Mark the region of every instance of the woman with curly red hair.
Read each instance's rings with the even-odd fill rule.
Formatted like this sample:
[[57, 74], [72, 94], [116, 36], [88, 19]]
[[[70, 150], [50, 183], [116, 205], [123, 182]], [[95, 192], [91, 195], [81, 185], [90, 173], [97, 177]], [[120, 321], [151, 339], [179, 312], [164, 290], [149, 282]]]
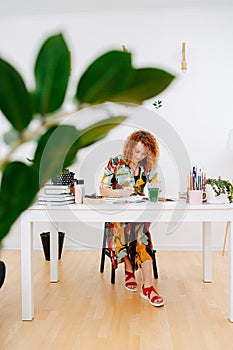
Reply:
[[[147, 131], [142, 130], [138, 130], [129, 135], [124, 145], [123, 154], [110, 159], [104, 170], [104, 174], [100, 184], [100, 195], [108, 197], [122, 197], [134, 195], [144, 195], [144, 190], [146, 183], [150, 182], [157, 181], [157, 174], [156, 167], [159, 156], [159, 149], [158, 144], [154, 136]], [[112, 262], [115, 269], [120, 262], [124, 262], [125, 268], [125, 288], [132, 292], [138, 291], [138, 285], [135, 278], [135, 271], [139, 266], [142, 272], [143, 284], [140, 296], [154, 306], [160, 306], [164, 305], [163, 299], [154, 288], [152, 280], [152, 253], [153, 247], [149, 230], [150, 222], [107, 222], [105, 224], [108, 246], [109, 250], [116, 252], [112, 256]]]

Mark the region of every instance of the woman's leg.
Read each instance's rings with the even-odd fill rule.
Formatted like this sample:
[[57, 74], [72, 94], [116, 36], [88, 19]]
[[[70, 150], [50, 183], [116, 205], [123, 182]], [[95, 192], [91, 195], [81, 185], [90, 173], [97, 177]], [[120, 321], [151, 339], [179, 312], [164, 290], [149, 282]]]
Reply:
[[142, 274], [143, 278], [143, 283], [146, 288], [151, 286], [152, 284], [153, 286], [152, 273], [153, 275], [152, 260], [145, 260], [141, 265]]
[[127, 256], [126, 255], [123, 259], [125, 267], [125, 288], [128, 290], [132, 291], [136, 291], [138, 290], [138, 286], [135, 279], [135, 276], [132, 264], [130, 258]]
[[142, 266], [141, 267], [143, 282], [141, 294], [140, 294], [142, 298], [148, 301], [151, 305], [156, 306], [160, 306], [164, 305], [163, 299], [158, 293], [155, 288], [153, 284], [153, 266], [152, 253], [149, 245], [148, 244], [146, 245], [142, 243], [137, 242], [137, 262], [138, 266]]
[[154, 306], [160, 306], [164, 305], [163, 299], [158, 293], [156, 290], [153, 285], [153, 281], [152, 272], [153, 274], [152, 260], [145, 260], [145, 261], [141, 263], [141, 267], [143, 279], [143, 284], [142, 288], [141, 297], [147, 300]]
[[125, 266], [125, 270], [129, 272], [133, 272], [133, 269], [131, 261], [129, 257], [130, 256], [126, 256], [123, 258]]

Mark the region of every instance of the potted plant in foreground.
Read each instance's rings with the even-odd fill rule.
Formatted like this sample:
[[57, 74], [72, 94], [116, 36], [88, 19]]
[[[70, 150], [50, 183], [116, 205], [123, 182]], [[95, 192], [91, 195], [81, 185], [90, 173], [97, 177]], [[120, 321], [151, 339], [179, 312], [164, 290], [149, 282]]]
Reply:
[[219, 204], [232, 203], [233, 199], [233, 187], [232, 183], [228, 180], [222, 179], [220, 175], [218, 178], [207, 178], [205, 188], [206, 193], [207, 197], [207, 203], [215, 204]]
[[[117, 115], [109, 109], [107, 115], [105, 105], [121, 103], [137, 106], [147, 100], [159, 94], [168, 87], [175, 77], [162, 69], [151, 67], [134, 67], [131, 53], [116, 50], [112, 50], [104, 53], [89, 64], [76, 83], [69, 90], [69, 83], [73, 67], [70, 50], [62, 33], [58, 33], [46, 39], [35, 58], [32, 77], [32, 85], [28, 86], [18, 70], [0, 56], [0, 106], [1, 118], [5, 118], [9, 126], [9, 130], [2, 136], [7, 150], [6, 154], [0, 155], [0, 243], [10, 231], [13, 224], [25, 210], [33, 204], [40, 189], [50, 179], [57, 176], [63, 170], [76, 162], [78, 152], [82, 149], [88, 147], [101, 140], [114, 128], [122, 123], [127, 119], [127, 115]], [[85, 126], [81, 129], [69, 122], [71, 116], [75, 116], [78, 120], [81, 110], [89, 108], [93, 109], [98, 105], [98, 121]], [[23, 154], [24, 147], [29, 144], [35, 148], [29, 163], [27, 154]], [[18, 194], [11, 197], [11, 193]], [[101, 105], [103, 110], [103, 116], [101, 110]]]

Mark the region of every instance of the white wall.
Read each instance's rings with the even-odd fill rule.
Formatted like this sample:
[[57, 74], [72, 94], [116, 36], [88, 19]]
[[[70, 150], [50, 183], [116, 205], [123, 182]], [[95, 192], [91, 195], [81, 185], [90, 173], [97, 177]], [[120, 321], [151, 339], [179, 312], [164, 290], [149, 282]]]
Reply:
[[[232, 67], [233, 57], [232, 35], [233, 29], [233, 7], [212, 8], [174, 9], [170, 8], [147, 11], [137, 11], [85, 13], [55, 16], [46, 16], [14, 17], [1, 18], [0, 27], [0, 55], [14, 65], [26, 79], [28, 85], [33, 85], [32, 72], [34, 59], [39, 47], [46, 37], [58, 32], [63, 33], [71, 49], [73, 65], [72, 74], [72, 87], [76, 83], [78, 78], [90, 62], [100, 54], [111, 49], [121, 49], [122, 43], [132, 52], [134, 65], [138, 67], [153, 66], [163, 68], [176, 75], [176, 80], [167, 90], [157, 97], [163, 100], [163, 108], [156, 112], [152, 104], [153, 100], [146, 102], [139, 112], [143, 128], [145, 119], [147, 127], [153, 131], [159, 139], [161, 147], [160, 169], [164, 182], [165, 194], [176, 195], [179, 188], [179, 158], [175, 151], [179, 140], [183, 145], [181, 152], [187, 152], [190, 164], [203, 166], [208, 176], [221, 176], [229, 179], [233, 178], [233, 154], [226, 149], [228, 130], [233, 127], [232, 83], [233, 79], [233, 71]], [[79, 154], [79, 162], [72, 169], [85, 177], [87, 193], [95, 190], [94, 184], [85, 173], [90, 164], [84, 159], [92, 159], [94, 152], [104, 149], [114, 154], [122, 152], [119, 148], [130, 129], [139, 127], [130, 110], [122, 107], [124, 112], [130, 113], [130, 117], [126, 124], [111, 132], [105, 141], [106, 147], [103, 146], [103, 141]], [[189, 226], [182, 224], [176, 231], [167, 236], [164, 226], [153, 229], [154, 240], [160, 249], [166, 248], [200, 248], [202, 235], [196, 234], [200, 228], [195, 225]], [[101, 232], [101, 228], [82, 224], [68, 227], [64, 224], [60, 229], [66, 231], [71, 240], [66, 240], [66, 247], [73, 248], [84, 246], [98, 246], [101, 241], [96, 236], [96, 231]], [[5, 248], [19, 248], [19, 236], [18, 223], [4, 241]], [[222, 223], [214, 226], [214, 247], [221, 248], [225, 227]], [[182, 42], [186, 42], [188, 71], [184, 74], [180, 71]], [[98, 161], [95, 165], [94, 174], [111, 154], [99, 152]], [[163, 121], [169, 125], [167, 134], [156, 127]], [[77, 244], [72, 241], [77, 241], [75, 234], [76, 230], [87, 239]], [[86, 115], [82, 114], [74, 120], [83, 126], [86, 121]], [[96, 110], [88, 111], [88, 118], [96, 118]], [[1, 118], [1, 133], [8, 126]], [[172, 137], [174, 150], [166, 146]], [[46, 227], [37, 226], [36, 231], [46, 230]], [[41, 245], [36, 239], [36, 246]], [[1, 144], [2, 152], [5, 148]]]

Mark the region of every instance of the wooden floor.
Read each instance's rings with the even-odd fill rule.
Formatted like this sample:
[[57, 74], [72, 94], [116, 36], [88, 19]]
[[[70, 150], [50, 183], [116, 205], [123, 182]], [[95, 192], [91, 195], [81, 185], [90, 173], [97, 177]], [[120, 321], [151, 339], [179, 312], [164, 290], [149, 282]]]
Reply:
[[[131, 293], [122, 288], [123, 278], [123, 265], [117, 270], [115, 287], [110, 282], [110, 263], [107, 259], [104, 275], [99, 272], [100, 251], [64, 251], [59, 265], [60, 271], [60, 283], [49, 283], [49, 263], [45, 261], [41, 251], [35, 251], [34, 255], [35, 285], [35, 318], [32, 322], [28, 321], [21, 321], [21, 292], [20, 269], [20, 251], [1, 251], [1, 259], [7, 264], [7, 277], [3, 286], [0, 290], [0, 350], [25, 350], [29, 349], [58, 350], [97, 350], [101, 349], [118, 350], [150, 350], [154, 349], [165, 350], [233, 350], [233, 324], [227, 320], [227, 253], [223, 257], [220, 252], [213, 252], [213, 283], [202, 283], [202, 252], [180, 251], [163, 251], [157, 252], [157, 259], [159, 267], [159, 279], [154, 283], [165, 300], [165, 306], [161, 308], [154, 308], [147, 302], [139, 297], [139, 292]], [[142, 279], [139, 270], [137, 276], [139, 283]]]

